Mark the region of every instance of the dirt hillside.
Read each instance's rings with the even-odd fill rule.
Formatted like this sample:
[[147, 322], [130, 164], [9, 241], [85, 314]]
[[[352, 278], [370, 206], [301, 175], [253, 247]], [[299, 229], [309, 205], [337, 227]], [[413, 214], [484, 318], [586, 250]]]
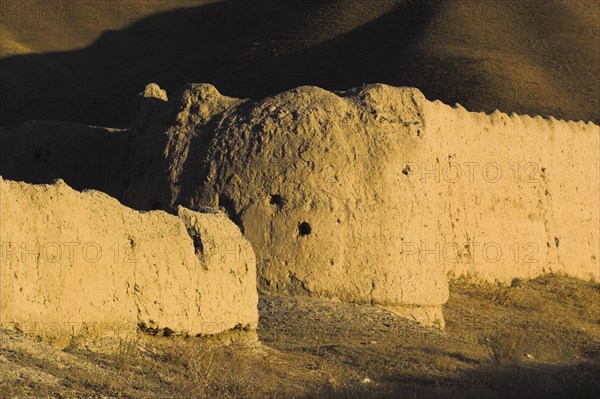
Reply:
[[492, 112], [495, 108], [509, 113], [550, 115], [569, 120], [599, 121], [600, 70], [600, 3], [594, 0], [538, 0], [524, 1], [488, 0], [387, 0], [374, 2], [361, 0], [298, 1], [294, 0], [208, 1], [177, 0], [121, 2], [110, 0], [101, 3], [23, 0], [2, 2], [0, 52], [0, 125], [14, 125], [28, 119], [58, 120], [124, 128], [128, 123], [127, 103], [148, 82], [155, 81], [170, 92], [187, 82], [206, 82], [217, 86], [226, 96], [260, 98], [302, 85], [313, 85], [334, 91], [367, 83], [378, 83], [419, 88], [428, 98], [451, 104], [458, 102], [470, 110]]

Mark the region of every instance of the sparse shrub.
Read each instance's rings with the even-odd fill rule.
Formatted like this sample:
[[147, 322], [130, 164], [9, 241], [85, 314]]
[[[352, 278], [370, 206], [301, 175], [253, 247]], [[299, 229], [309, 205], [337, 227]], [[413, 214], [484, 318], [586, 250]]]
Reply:
[[118, 346], [116, 350], [115, 357], [115, 366], [118, 370], [122, 370], [125, 366], [131, 362], [132, 358], [136, 355], [137, 351], [137, 339], [133, 338], [120, 338]]
[[207, 398], [224, 399], [260, 397], [260, 393], [273, 391], [268, 385], [269, 380], [266, 375], [259, 373], [252, 363], [252, 359], [241, 347], [225, 348], [208, 344], [203, 344], [196, 340], [176, 339], [151, 346], [150, 351], [162, 361], [184, 370], [173, 383], [177, 397], [183, 397], [193, 399]]
[[511, 288], [517, 288], [522, 286], [523, 284], [523, 279], [519, 278], [514, 278], [511, 282]]
[[498, 364], [508, 362], [521, 361], [527, 352], [527, 342], [525, 333], [522, 331], [512, 330], [509, 332], [503, 332], [499, 331], [493, 335], [485, 336], [479, 339], [479, 343], [485, 348], [494, 362]]

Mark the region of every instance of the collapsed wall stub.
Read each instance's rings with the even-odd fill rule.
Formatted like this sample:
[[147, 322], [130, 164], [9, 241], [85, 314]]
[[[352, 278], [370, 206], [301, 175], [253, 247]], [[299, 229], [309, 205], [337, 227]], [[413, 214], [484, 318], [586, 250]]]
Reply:
[[94, 339], [109, 336], [124, 337], [140, 329], [161, 334], [211, 335], [237, 328], [255, 329], [258, 321], [255, 259], [254, 252], [237, 227], [222, 212], [198, 213], [179, 206], [176, 217], [161, 211], [139, 212], [126, 207], [104, 193], [93, 191], [77, 192], [59, 180], [53, 185], [33, 185], [0, 179], [0, 239], [1, 243], [0, 286], [0, 324], [5, 328], [15, 329], [39, 336], [59, 346], [69, 345], [75, 338]]

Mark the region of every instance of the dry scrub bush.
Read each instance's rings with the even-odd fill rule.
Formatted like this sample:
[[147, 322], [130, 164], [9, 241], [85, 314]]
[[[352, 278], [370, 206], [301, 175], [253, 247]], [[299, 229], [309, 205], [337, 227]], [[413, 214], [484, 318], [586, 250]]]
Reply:
[[138, 340], [134, 338], [121, 338], [116, 349], [114, 360], [115, 360], [115, 366], [117, 370], [121, 370], [129, 364], [130, 364], [133, 358], [138, 352]]
[[272, 379], [262, 370], [253, 363], [252, 358], [245, 350], [234, 345], [230, 347], [212, 346], [200, 343], [193, 339], [176, 339], [158, 344], [151, 344], [148, 349], [162, 361], [182, 370], [172, 383], [177, 392], [177, 396], [193, 399], [209, 398], [224, 399], [262, 397], [267, 391], [272, 398], [274, 389], [269, 383]]
[[521, 330], [505, 331], [498, 330], [497, 332], [491, 335], [487, 335], [479, 339], [479, 343], [485, 348], [490, 356], [497, 364], [509, 362], [514, 362], [522, 360], [531, 349], [528, 344], [528, 340], [525, 331]]

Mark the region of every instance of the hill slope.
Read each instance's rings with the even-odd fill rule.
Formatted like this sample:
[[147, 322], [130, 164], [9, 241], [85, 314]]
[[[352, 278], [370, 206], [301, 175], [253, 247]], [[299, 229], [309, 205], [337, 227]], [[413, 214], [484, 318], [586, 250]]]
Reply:
[[451, 104], [458, 101], [470, 110], [517, 112], [523, 114], [549, 114], [566, 119], [599, 120], [600, 3], [588, 0], [557, 0], [524, 2], [492, 0], [384, 0], [377, 2], [356, 0], [302, 1], [293, 0], [213, 1], [171, 0], [164, 2], [104, 2], [100, 5], [82, 1], [70, 3], [8, 2], [3, 3], [0, 72], [1, 103], [0, 125], [15, 124], [27, 119], [63, 120], [121, 127], [128, 123], [125, 104], [151, 80], [171, 91], [185, 82], [209, 82], [220, 88], [224, 94], [237, 97], [262, 97], [302, 85], [316, 85], [333, 91], [372, 82], [420, 88], [429, 99], [438, 99]]

